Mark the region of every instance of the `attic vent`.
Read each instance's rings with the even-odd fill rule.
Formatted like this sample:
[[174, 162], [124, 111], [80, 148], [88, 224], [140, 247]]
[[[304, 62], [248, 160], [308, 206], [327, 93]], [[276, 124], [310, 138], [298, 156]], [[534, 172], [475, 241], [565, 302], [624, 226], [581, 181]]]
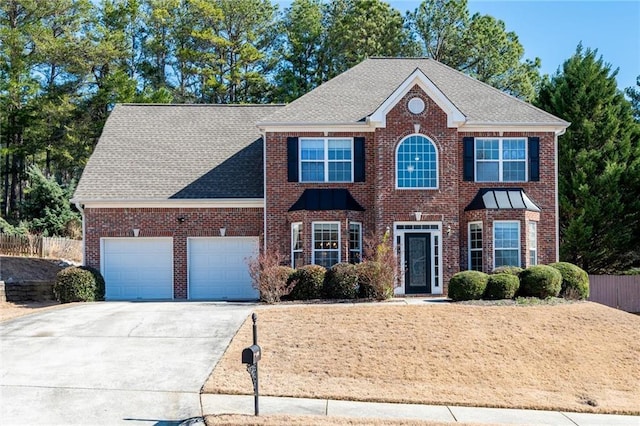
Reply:
[[423, 100], [422, 99], [418, 97], [413, 97], [415, 98], [410, 99], [407, 105], [410, 112], [415, 115], [419, 114], [423, 112], [425, 108], [425, 104]]

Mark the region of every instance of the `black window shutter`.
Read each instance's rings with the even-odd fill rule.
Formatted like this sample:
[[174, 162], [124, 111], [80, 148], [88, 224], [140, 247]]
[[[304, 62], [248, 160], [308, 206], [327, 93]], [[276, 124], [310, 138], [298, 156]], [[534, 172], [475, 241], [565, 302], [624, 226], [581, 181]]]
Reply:
[[463, 177], [464, 181], [474, 181], [474, 137], [463, 137]]
[[354, 182], [365, 182], [365, 137], [354, 137]]
[[529, 171], [529, 181], [540, 181], [540, 170], [539, 147], [539, 137], [529, 137], [528, 140]]
[[299, 173], [298, 172], [298, 137], [287, 137], [287, 152], [288, 178], [288, 182], [298, 182]]

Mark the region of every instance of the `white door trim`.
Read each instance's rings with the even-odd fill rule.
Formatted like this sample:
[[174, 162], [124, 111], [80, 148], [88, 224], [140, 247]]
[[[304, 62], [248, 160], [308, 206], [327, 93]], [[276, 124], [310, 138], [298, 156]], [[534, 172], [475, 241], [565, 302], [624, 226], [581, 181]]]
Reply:
[[442, 249], [442, 222], [412, 221], [404, 221], [400, 222], [394, 222], [393, 233], [393, 248], [400, 262], [399, 276], [400, 286], [394, 289], [394, 294], [399, 295], [406, 295], [405, 280], [403, 266], [405, 261], [404, 238], [405, 233], [429, 233], [432, 235], [431, 258], [431, 294], [443, 294], [443, 270], [442, 266], [443, 262]]

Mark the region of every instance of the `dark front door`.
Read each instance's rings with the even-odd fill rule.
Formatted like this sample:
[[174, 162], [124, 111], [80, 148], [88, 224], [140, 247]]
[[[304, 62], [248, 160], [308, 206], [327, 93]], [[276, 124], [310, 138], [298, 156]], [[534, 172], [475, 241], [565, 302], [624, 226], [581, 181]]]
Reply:
[[406, 294], [431, 293], [431, 233], [405, 233], [405, 290]]

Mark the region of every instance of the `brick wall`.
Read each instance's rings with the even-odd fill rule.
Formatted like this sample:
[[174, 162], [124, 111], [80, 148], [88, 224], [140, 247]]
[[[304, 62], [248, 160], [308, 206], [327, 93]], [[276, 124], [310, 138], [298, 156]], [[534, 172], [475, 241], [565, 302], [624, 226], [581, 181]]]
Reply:
[[[442, 254], [443, 282], [445, 288], [452, 274], [467, 268], [467, 225], [469, 221], [482, 220], [484, 224], [484, 261], [488, 272], [493, 264], [492, 220], [517, 220], [521, 222], [522, 265], [528, 264], [528, 246], [527, 221], [538, 221], [538, 263], [549, 263], [556, 260], [556, 226], [554, 146], [555, 138], [553, 133], [507, 133], [491, 132], [465, 133], [447, 127], [447, 115], [416, 85], [386, 114], [386, 128], [376, 129], [375, 133], [268, 133], [266, 139], [266, 185], [267, 216], [266, 239], [269, 247], [276, 247], [288, 256], [291, 249], [291, 222], [302, 222], [305, 263], [311, 262], [311, 221], [340, 221], [343, 238], [342, 259], [346, 259], [347, 251], [345, 240], [347, 220], [355, 220], [363, 223], [364, 234], [382, 235], [388, 226], [392, 230], [394, 222], [416, 220], [412, 212], [422, 211], [422, 221], [440, 222], [442, 226]], [[287, 182], [287, 140], [289, 136], [329, 136], [366, 137], [366, 183], [308, 184]], [[467, 136], [499, 136], [503, 137], [536, 136], [540, 138], [540, 182], [486, 183], [464, 182], [462, 176], [463, 154], [463, 138]], [[396, 189], [396, 148], [404, 138], [415, 133], [418, 125], [418, 133], [428, 137], [436, 146], [438, 157], [438, 189], [424, 190]], [[464, 208], [469, 204], [480, 188], [515, 187], [522, 188], [541, 209], [541, 213], [516, 210], [464, 212]], [[317, 212], [287, 212], [306, 188], [347, 188], [366, 212], [325, 211]], [[407, 102], [414, 97], [420, 97], [426, 105], [425, 111], [416, 115], [408, 111]], [[452, 231], [447, 235], [446, 230], [449, 226]]]
[[87, 265], [100, 269], [100, 237], [133, 237], [133, 229], [139, 229], [139, 237], [173, 237], [174, 267], [174, 298], [179, 299], [187, 298], [187, 237], [219, 236], [219, 228], [226, 227], [226, 236], [262, 236], [263, 209], [259, 208], [111, 208], [85, 208], [85, 261]]

